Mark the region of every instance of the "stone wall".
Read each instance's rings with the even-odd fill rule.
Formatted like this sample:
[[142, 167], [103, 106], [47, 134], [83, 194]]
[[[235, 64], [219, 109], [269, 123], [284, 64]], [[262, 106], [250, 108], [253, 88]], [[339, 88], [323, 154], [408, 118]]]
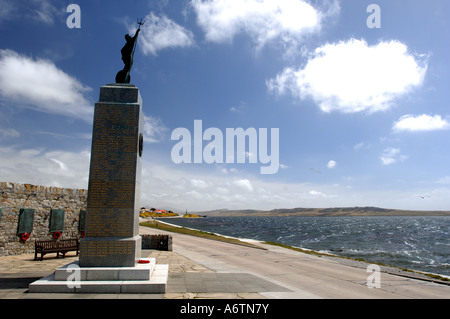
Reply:
[[[30, 253], [34, 253], [34, 240], [52, 240], [54, 233], [50, 231], [51, 213], [52, 210], [64, 210], [64, 221], [60, 239], [71, 238], [82, 238], [82, 233], [80, 230], [80, 211], [86, 210], [87, 190], [40, 186], [5, 182], [0, 182], [0, 256], [15, 255]], [[27, 220], [32, 223], [32, 230], [29, 238], [25, 241], [21, 239], [18, 232], [19, 220], [19, 216], [21, 209], [34, 209], [34, 216], [32, 220]]]

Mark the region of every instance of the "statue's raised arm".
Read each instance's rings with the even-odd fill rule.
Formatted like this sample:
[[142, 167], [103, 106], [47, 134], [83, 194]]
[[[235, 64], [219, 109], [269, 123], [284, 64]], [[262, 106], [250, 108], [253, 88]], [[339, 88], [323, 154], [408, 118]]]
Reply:
[[134, 54], [140, 29], [144, 22], [138, 20], [139, 27], [133, 38], [128, 34], [125, 35], [126, 43], [121, 51], [122, 56], [122, 60], [124, 63], [124, 68], [116, 74], [116, 83], [129, 84], [130, 82], [130, 74], [133, 64]]

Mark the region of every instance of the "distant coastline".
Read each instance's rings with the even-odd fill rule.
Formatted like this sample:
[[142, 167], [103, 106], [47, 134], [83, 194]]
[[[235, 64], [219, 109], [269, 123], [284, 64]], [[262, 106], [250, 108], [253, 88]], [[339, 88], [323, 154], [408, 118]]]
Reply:
[[195, 213], [201, 215], [206, 215], [209, 217], [235, 217], [252, 216], [256, 217], [271, 216], [277, 217], [288, 216], [306, 216], [310, 217], [329, 216], [450, 216], [450, 211], [431, 211], [409, 210], [388, 209], [375, 207], [337, 207], [333, 208], [296, 208], [288, 209], [258, 210], [247, 209], [245, 210], [238, 210], [222, 209], [207, 211], [200, 211]]

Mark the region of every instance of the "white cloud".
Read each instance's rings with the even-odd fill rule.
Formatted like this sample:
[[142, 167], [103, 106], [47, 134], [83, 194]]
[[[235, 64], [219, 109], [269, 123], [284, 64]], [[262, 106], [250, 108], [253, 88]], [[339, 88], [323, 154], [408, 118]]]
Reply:
[[350, 39], [349, 41], [323, 45], [316, 49], [304, 67], [297, 70], [290, 67], [286, 68], [273, 79], [267, 81], [267, 86], [270, 91], [281, 95], [289, 93], [302, 99], [312, 98], [323, 112], [339, 111], [349, 113], [365, 111], [372, 112], [385, 110], [391, 107], [395, 99], [407, 93], [422, 84], [427, 70], [427, 64], [426, 57], [415, 57], [408, 53], [407, 46], [397, 41], [381, 42], [371, 47], [363, 40]]
[[432, 116], [425, 114], [416, 116], [412, 115], [404, 115], [394, 124], [393, 129], [395, 131], [428, 131], [437, 130], [450, 129], [450, 123], [439, 115]]
[[15, 3], [12, 2], [7, 0], [0, 0], [0, 23], [11, 19], [14, 15], [15, 17], [16, 6], [15, 8]]
[[[263, 209], [268, 210], [278, 208], [313, 207], [374, 206], [392, 208], [415, 209], [419, 208], [430, 209], [447, 209], [449, 205], [448, 188], [434, 189], [423, 189], [418, 193], [417, 188], [397, 190], [393, 189], [378, 190], [350, 189], [329, 184], [269, 182], [259, 177], [244, 177], [240, 179], [227, 175], [217, 174], [215, 170], [208, 172], [178, 168], [166, 163], [162, 164], [155, 162], [153, 158], [144, 159], [141, 182], [141, 206], [171, 209], [178, 213], [184, 213], [186, 209], [192, 211], [224, 208], [235, 209]], [[89, 169], [89, 150], [68, 152], [59, 150], [49, 151], [43, 148], [37, 148], [22, 150], [18, 147], [0, 147], [0, 175], [3, 181], [7, 181], [51, 186], [87, 189]], [[418, 200], [417, 194], [431, 194], [433, 202]], [[450, 182], [448, 176], [437, 182], [444, 186]], [[193, 187], [193, 183], [205, 188]]]
[[230, 190], [224, 187], [217, 187], [216, 191], [217, 193], [222, 195], [226, 195], [230, 194]]
[[63, 162], [55, 158], [50, 157], [49, 160], [54, 163], [58, 165], [60, 170], [63, 171], [67, 171], [68, 169], [67, 165]]
[[191, 182], [192, 186], [197, 187], [195, 188], [205, 189], [211, 186], [210, 183], [207, 182], [203, 180], [199, 179], [191, 179]]
[[36, 7], [34, 11], [34, 15], [32, 15], [33, 18], [38, 21], [46, 24], [53, 25], [54, 23], [54, 17], [58, 15], [61, 15], [61, 11], [53, 5], [50, 1], [42, 0], [37, 2], [36, 3]]
[[234, 106], [230, 107], [230, 112], [237, 113], [243, 113], [247, 107], [247, 103], [243, 101], [240, 102], [240, 103]]
[[327, 163], [327, 167], [330, 169], [332, 169], [336, 167], [337, 163], [336, 161], [332, 160], [331, 160]]
[[403, 161], [407, 159], [407, 156], [401, 154], [400, 149], [389, 147], [384, 150], [384, 151], [380, 158], [384, 166], [385, 165], [390, 165], [395, 163], [399, 161]]
[[242, 0], [238, 1], [220, 0], [213, 0], [209, 1], [199, 0], [192, 0], [191, 4], [197, 15], [197, 22], [206, 34], [206, 40], [218, 43], [231, 42], [235, 36], [241, 33], [245, 33], [249, 35], [258, 49], [263, 48], [269, 41], [278, 40], [289, 45], [296, 44], [304, 35], [312, 33], [320, 29], [322, 14], [305, 1], [293, 0]]
[[[240, 178], [227, 174], [217, 174], [215, 169], [209, 173], [204, 171], [188, 170], [169, 167], [165, 164], [161, 165], [147, 160], [144, 164], [145, 169], [142, 178], [142, 205], [148, 205], [160, 207], [171, 207], [178, 208], [184, 213], [184, 209], [193, 210], [199, 210], [225, 208], [236, 209], [254, 208], [258, 209], [265, 208], [270, 209], [281, 207], [303, 204], [313, 205], [314, 201], [306, 202], [315, 198], [307, 193], [311, 186], [305, 186], [301, 184], [281, 184], [265, 182], [259, 178], [245, 177]], [[166, 198], [159, 198], [155, 195], [164, 193], [171, 195]], [[198, 188], [193, 185], [204, 186], [204, 188]]]
[[437, 181], [437, 183], [442, 184], [450, 184], [450, 176], [446, 176], [441, 178]]
[[228, 168], [222, 168], [221, 171], [223, 174], [236, 173], [238, 172], [238, 170], [234, 168], [226, 169]]
[[324, 196], [324, 194], [322, 192], [314, 190], [312, 190], [308, 193], [311, 195], [316, 196]]
[[37, 111], [82, 119], [88, 121], [92, 121], [93, 113], [93, 109], [84, 94], [92, 89], [83, 85], [77, 80], [56, 67], [51, 61], [40, 59], [34, 59], [17, 53], [11, 50], [0, 50], [0, 87], [0, 99], [13, 102], [15, 106], [31, 108]]
[[78, 152], [70, 152], [58, 150], [52, 151], [48, 151], [44, 148], [24, 149], [20, 150], [20, 148], [15, 146], [9, 147], [0, 147], [0, 175], [3, 181], [26, 183], [40, 185], [86, 189], [88, 185], [88, 180], [90, 160], [90, 152], [86, 150]]
[[[157, 55], [158, 51], [168, 48], [181, 47], [189, 47], [195, 44], [193, 33], [173, 21], [166, 16], [158, 17], [152, 11], [144, 20], [147, 21], [142, 28], [139, 37], [139, 46], [145, 55]], [[136, 28], [131, 28], [129, 33], [135, 34]]]
[[[337, 198], [340, 196], [336, 195], [329, 195], [319, 191], [313, 190], [311, 190], [306, 194], [315, 197], [326, 198], [330, 199], [333, 198]], [[334, 187], [338, 187], [338, 185], [333, 185]]]
[[20, 132], [12, 128], [0, 128], [0, 138], [15, 138], [20, 137]]
[[35, 21], [39, 23], [43, 23], [49, 25], [53, 25], [55, 21], [55, 18], [65, 19], [65, 9], [64, 5], [56, 1], [56, 6], [51, 3], [55, 1], [47, 0], [21, 1], [10, 0], [0, 0], [0, 23], [13, 20], [22, 20]]
[[249, 163], [257, 163], [258, 159], [258, 154], [257, 154], [250, 152], [245, 152], [245, 157], [248, 159]]
[[196, 200], [200, 200], [204, 199], [204, 195], [195, 190], [193, 190], [186, 193], [186, 195], [187, 195], [193, 199]]
[[162, 122], [161, 120], [153, 117], [144, 115], [144, 129], [143, 127], [144, 142], [154, 143], [159, 142], [163, 138], [164, 134], [168, 129]]
[[252, 192], [253, 191], [253, 187], [251, 183], [248, 179], [242, 179], [240, 180], [234, 181], [232, 184], [244, 190]]

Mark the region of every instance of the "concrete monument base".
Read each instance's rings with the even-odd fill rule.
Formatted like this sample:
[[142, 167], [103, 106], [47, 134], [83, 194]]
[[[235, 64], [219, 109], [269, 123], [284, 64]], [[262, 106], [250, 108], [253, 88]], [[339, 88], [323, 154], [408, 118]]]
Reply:
[[80, 267], [133, 267], [138, 261], [141, 253], [142, 239], [140, 235], [132, 237], [89, 237], [83, 238], [81, 242], [83, 251], [83, 254], [80, 253]]
[[156, 263], [154, 258], [142, 259], [149, 263], [139, 263], [134, 267], [79, 267], [77, 261], [57, 269], [55, 273], [34, 282], [29, 285], [29, 293], [104, 293], [119, 294], [123, 293], [130, 294], [156, 294], [165, 293], [167, 284], [169, 265], [160, 265]]

